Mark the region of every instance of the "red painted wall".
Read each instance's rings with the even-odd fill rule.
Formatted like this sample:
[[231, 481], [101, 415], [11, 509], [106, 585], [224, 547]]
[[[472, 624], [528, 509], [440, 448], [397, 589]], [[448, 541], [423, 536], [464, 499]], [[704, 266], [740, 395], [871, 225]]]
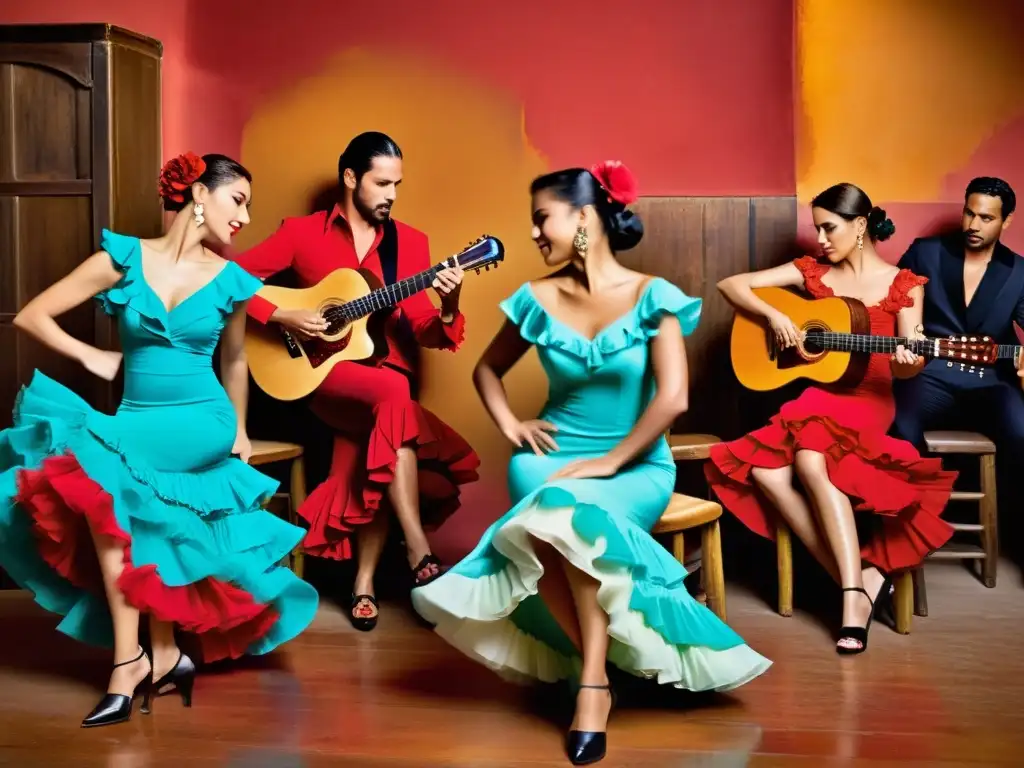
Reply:
[[[184, 149], [238, 153], [242, 127], [261, 100], [322, 67], [328, 59], [354, 47], [415, 54], [514, 95], [522, 104], [525, 133], [553, 168], [616, 157], [632, 165], [647, 195], [793, 194], [794, 182], [792, 86], [793, 46], [793, 0], [718, 0], [648, 0], [632, 7], [608, 0], [566, 0], [502, 5], [466, 0], [395, 0], [387, 5], [306, 0], [273, 5], [273, 13], [256, 13], [250, 1], [143, 3], [136, 0], [5, 2], [0, 23], [106, 21], [161, 39], [165, 46], [164, 79], [165, 150], [169, 155]], [[302, 139], [300, 125], [293, 136], [282, 136], [282, 151]], [[351, 109], [364, 111], [372, 123], [373, 104], [352, 104]], [[472, 132], [473, 114], [465, 114], [460, 129]], [[388, 82], [381, 81], [381, 100], [387, 100]], [[339, 150], [348, 137], [338, 136]]]

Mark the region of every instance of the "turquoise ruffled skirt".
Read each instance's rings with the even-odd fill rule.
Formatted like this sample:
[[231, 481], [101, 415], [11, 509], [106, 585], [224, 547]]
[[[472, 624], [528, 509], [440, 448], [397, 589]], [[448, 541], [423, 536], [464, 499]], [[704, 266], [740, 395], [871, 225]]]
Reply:
[[124, 545], [124, 569], [117, 585], [131, 605], [199, 636], [205, 661], [267, 652], [299, 634], [313, 619], [319, 601], [315, 590], [279, 564], [301, 539], [304, 532], [263, 510], [277, 483], [229, 454], [222, 445], [208, 445], [211, 434], [233, 434], [233, 414], [214, 405], [206, 414], [192, 405], [137, 408], [123, 405], [115, 417], [93, 411], [79, 396], [38, 372], [17, 398], [13, 427], [0, 434], [0, 566], [43, 607], [64, 617], [59, 630], [89, 644], [111, 645], [112, 626], [89, 527]]

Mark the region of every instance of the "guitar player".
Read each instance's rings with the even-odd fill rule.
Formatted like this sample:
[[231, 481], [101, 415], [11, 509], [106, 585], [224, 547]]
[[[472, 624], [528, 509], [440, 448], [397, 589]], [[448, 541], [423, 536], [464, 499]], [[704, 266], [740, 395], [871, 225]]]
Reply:
[[[960, 232], [949, 236], [916, 239], [899, 262], [899, 266], [930, 279], [924, 290], [923, 324], [926, 337], [985, 335], [1002, 344], [1018, 344], [1012, 322], [1024, 325], [1024, 260], [999, 241], [1003, 231], [1010, 225], [1017, 201], [1011, 186], [1001, 179], [985, 177], [973, 179], [966, 189]], [[924, 451], [924, 432], [933, 429], [948, 429], [966, 425], [990, 438], [1018, 464], [1024, 461], [1024, 398], [1012, 360], [1002, 361], [993, 366], [975, 368], [946, 360], [932, 359], [916, 377], [895, 382], [894, 390], [897, 406], [894, 431]]]
[[[458, 268], [441, 270], [433, 283], [442, 307], [436, 309], [424, 292], [414, 294], [380, 317], [386, 348], [371, 364], [350, 361], [338, 363], [313, 395], [311, 410], [334, 431], [334, 447], [330, 474], [297, 511], [310, 524], [303, 548], [312, 555], [341, 561], [353, 557], [352, 536], [356, 538], [357, 571], [349, 617], [355, 628], [366, 631], [376, 627], [378, 611], [373, 578], [387, 538], [390, 506], [403, 529], [413, 586], [423, 586], [441, 574], [441, 564], [431, 551], [423, 526], [436, 524], [458, 507], [459, 485], [475, 480], [479, 461], [474, 451], [456, 432], [413, 400], [417, 370], [414, 345], [456, 351], [463, 340], [465, 319], [458, 308], [463, 272]], [[302, 287], [314, 285], [338, 268], [360, 269], [386, 286], [431, 267], [427, 235], [390, 218], [402, 176], [402, 154], [395, 141], [380, 132], [367, 132], [354, 137], [338, 160], [341, 200], [329, 211], [285, 220], [272, 236], [235, 259], [247, 272], [264, 279], [291, 267]], [[326, 329], [327, 323], [316, 310], [284, 310], [257, 295], [249, 302], [248, 313], [257, 323], [279, 323], [302, 338]]]

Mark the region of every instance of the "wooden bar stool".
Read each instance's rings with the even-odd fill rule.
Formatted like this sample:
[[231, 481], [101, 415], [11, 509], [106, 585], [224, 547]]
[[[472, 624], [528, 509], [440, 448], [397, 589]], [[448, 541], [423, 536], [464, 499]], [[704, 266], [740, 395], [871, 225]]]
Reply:
[[702, 545], [701, 586], [707, 596], [707, 605], [724, 623], [727, 619], [726, 602], [719, 519], [723, 509], [718, 503], [681, 494], [674, 492], [664, 513], [651, 532], [655, 535], [667, 534], [672, 536], [672, 553], [682, 566], [685, 558], [685, 531], [700, 530]]
[[705, 460], [709, 458], [710, 447], [722, 441], [716, 436], [708, 434], [676, 434], [668, 433], [667, 438], [674, 461]]
[[[928, 559], [947, 560], [981, 560], [981, 580], [986, 587], [994, 588], [996, 584], [998, 557], [998, 524], [996, 462], [996, 445], [980, 433], [961, 431], [931, 431], [925, 433], [926, 446], [930, 453], [954, 455], [973, 455], [979, 457], [980, 485], [978, 491], [953, 491], [949, 501], [971, 501], [979, 503], [979, 523], [951, 523], [957, 533], [978, 533], [980, 540], [980, 546], [953, 540], [930, 555]], [[910, 596], [903, 599], [903, 610], [925, 618], [928, 614], [927, 595], [923, 566], [914, 569]], [[900, 610], [900, 603], [897, 599], [897, 609]]]
[[[286, 461], [290, 463], [290, 480], [288, 493], [277, 493], [274, 498], [283, 498], [287, 500], [288, 507], [287, 520], [293, 525], [299, 526], [297, 511], [306, 498], [303, 452], [302, 446], [293, 443], [258, 440], [251, 440], [252, 450], [250, 465], [257, 466]], [[297, 577], [302, 578], [304, 566], [302, 546], [301, 541], [290, 555], [290, 568]]]
[[953, 491], [950, 501], [977, 501], [979, 512], [979, 523], [953, 523], [952, 527], [958, 532], [978, 533], [981, 546], [952, 541], [930, 555], [930, 559], [945, 560], [969, 559], [981, 561], [981, 579], [986, 587], [993, 589], [996, 585], [998, 554], [997, 492], [996, 469], [996, 446], [992, 441], [979, 433], [960, 431], [933, 431], [924, 433], [929, 453], [979, 456], [980, 486], [977, 491]]

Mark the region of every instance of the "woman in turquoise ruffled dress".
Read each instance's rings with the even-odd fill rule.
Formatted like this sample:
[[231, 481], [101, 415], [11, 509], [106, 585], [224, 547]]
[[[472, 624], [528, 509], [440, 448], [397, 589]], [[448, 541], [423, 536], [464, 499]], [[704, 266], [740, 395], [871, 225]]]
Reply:
[[[636, 199], [636, 181], [621, 163], [606, 163], [588, 170], [570, 169], [543, 176], [533, 181], [533, 237], [547, 265], [563, 267], [551, 276], [523, 286], [500, 306], [509, 319], [478, 363], [474, 380], [491, 417], [517, 449], [509, 466], [509, 485], [514, 507], [489, 528], [473, 552], [436, 581], [413, 592], [414, 607], [452, 645], [506, 677], [551, 682], [567, 678], [579, 680], [575, 716], [566, 743], [567, 754], [574, 765], [595, 762], [605, 756], [606, 726], [612, 703], [605, 662], [630, 673], [688, 690], [730, 690], [763, 673], [771, 663], [745, 645], [739, 636], [687, 593], [684, 568], [648, 534], [663, 512], [674, 489], [675, 467], [663, 433], [687, 407], [688, 388], [683, 337], [697, 326], [701, 304], [665, 281], [628, 270], [617, 262], [614, 253], [636, 246], [643, 234], [640, 219], [625, 207]], [[549, 379], [549, 398], [538, 420], [520, 421], [511, 410], [500, 378], [534, 345]]]
[[[297, 635], [311, 622], [319, 602], [315, 590], [279, 564], [304, 533], [262, 509], [277, 483], [246, 464], [251, 449], [245, 428], [248, 374], [243, 346], [246, 302], [262, 283], [203, 247], [203, 241], [224, 243], [248, 221], [251, 174], [224, 155], [185, 155], [168, 162], [160, 177], [165, 209], [178, 212], [167, 234], [149, 241], [104, 231], [100, 251], [24, 306], [14, 325], [106, 380], [114, 379], [123, 355], [89, 346], [63, 331], [53, 318], [93, 297], [118, 321], [125, 366], [123, 401], [114, 416], [95, 411], [76, 394], [37, 371], [16, 401], [13, 427], [0, 433], [0, 565], [45, 608], [64, 617], [58, 629], [86, 643], [114, 646], [114, 667], [106, 695], [81, 724], [89, 728], [128, 720], [137, 688], [145, 690], [144, 713], [152, 696], [177, 690], [190, 707], [196, 666], [176, 646], [175, 628], [198, 635], [205, 661], [267, 652]], [[152, 659], [139, 646], [140, 614], [148, 617]], [[213, 370], [212, 354], [220, 340], [222, 387]]]

